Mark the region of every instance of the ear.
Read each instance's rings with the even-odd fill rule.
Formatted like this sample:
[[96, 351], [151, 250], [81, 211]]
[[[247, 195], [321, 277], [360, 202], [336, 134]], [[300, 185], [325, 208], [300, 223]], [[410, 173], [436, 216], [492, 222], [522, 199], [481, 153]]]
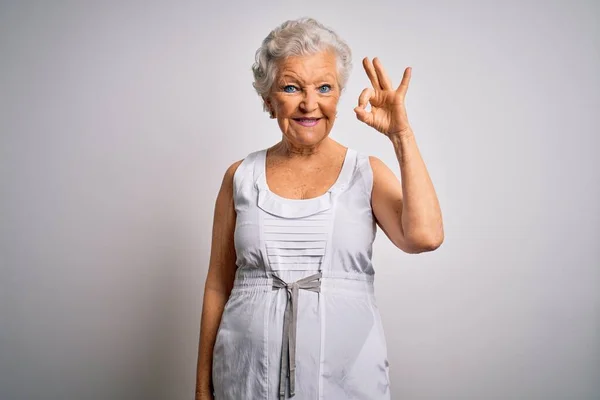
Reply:
[[266, 97], [263, 97], [263, 100], [266, 106], [269, 110], [272, 110], [272, 105], [270, 99]]
[[268, 111], [270, 115], [270, 118], [275, 118], [275, 113], [271, 102], [269, 98], [267, 98], [263, 97], [263, 100]]

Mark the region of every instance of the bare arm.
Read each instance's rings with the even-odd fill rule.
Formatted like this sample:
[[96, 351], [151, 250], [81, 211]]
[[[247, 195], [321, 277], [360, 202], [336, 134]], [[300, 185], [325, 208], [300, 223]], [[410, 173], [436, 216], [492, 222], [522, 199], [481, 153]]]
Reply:
[[198, 354], [196, 389], [196, 400], [205, 399], [212, 399], [212, 370], [213, 350], [218, 329], [224, 308], [232, 289], [236, 270], [236, 256], [234, 244], [234, 232], [236, 217], [233, 200], [233, 175], [242, 161], [238, 161], [229, 167], [225, 174], [221, 187], [216, 200], [214, 214], [210, 260], [204, 291]]
[[411, 132], [400, 135], [390, 135], [398, 161], [401, 173], [401, 184], [390, 169], [380, 160], [375, 157], [370, 157], [373, 174], [372, 208], [379, 226], [396, 246], [406, 252], [411, 254], [434, 250], [440, 246], [444, 239], [443, 222], [439, 203], [431, 180], [416, 143], [414, 136]]
[[[408, 253], [417, 253], [434, 250], [443, 243], [444, 235], [441, 211], [435, 190], [415, 140], [414, 134], [408, 120], [405, 104], [405, 99], [412, 73], [412, 67], [405, 68], [401, 84], [395, 89], [380, 60], [376, 57], [371, 62], [366, 56], [363, 60], [363, 66], [372, 84], [372, 88], [365, 88], [359, 97], [358, 106], [354, 109], [358, 119], [387, 136], [393, 144], [401, 173], [401, 183], [387, 166], [375, 157], [370, 158], [373, 173], [372, 208], [378, 224], [392, 242], [399, 248]], [[371, 111], [366, 110], [367, 104], [371, 104]]]

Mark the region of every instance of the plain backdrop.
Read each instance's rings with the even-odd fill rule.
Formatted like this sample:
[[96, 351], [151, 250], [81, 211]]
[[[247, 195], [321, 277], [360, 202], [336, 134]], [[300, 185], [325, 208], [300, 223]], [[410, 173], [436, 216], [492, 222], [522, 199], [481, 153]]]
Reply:
[[409, 118], [441, 203], [445, 227], [445, 242], [437, 251], [411, 256], [400, 251], [379, 231], [374, 247], [376, 290], [388, 343], [393, 399], [570, 399], [600, 399], [600, 177], [598, 111], [600, 107], [600, 4], [594, 1], [411, 1], [194, 2], [182, 1], [12, 1], [0, 2], [0, 399], [35, 399], [193, 399], [202, 297], [208, 263], [214, 202], [226, 167], [249, 153], [275, 144], [281, 137], [276, 123], [269, 119], [251, 85], [254, 53], [270, 30], [287, 19], [311, 16], [337, 31], [353, 50], [354, 69], [340, 103], [332, 137], [348, 146], [380, 158], [400, 176], [392, 145], [386, 137], [358, 122], [352, 109], [368, 81], [360, 59], [378, 55], [397, 86], [407, 65], [414, 68], [406, 102]]

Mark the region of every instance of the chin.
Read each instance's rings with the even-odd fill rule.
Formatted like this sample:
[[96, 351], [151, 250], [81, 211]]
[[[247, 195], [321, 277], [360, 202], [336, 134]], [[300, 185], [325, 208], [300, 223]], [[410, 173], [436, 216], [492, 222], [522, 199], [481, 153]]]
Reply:
[[289, 129], [289, 126], [287, 130], [288, 133], [284, 133], [285, 138], [292, 142], [301, 145], [308, 146], [317, 144], [327, 138], [330, 132], [330, 129], [324, 131], [322, 126], [320, 129], [311, 130], [309, 129]]
[[290, 135], [284, 135], [287, 139], [294, 143], [296, 143], [300, 145], [309, 146], [318, 144], [328, 136], [328, 132], [295, 132]]

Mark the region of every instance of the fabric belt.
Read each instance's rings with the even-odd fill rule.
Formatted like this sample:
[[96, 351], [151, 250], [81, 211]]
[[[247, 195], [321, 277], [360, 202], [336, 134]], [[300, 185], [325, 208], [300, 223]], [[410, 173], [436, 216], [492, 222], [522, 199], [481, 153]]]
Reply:
[[287, 283], [277, 276], [272, 276], [273, 282], [272, 289], [277, 290], [285, 288], [287, 292], [287, 301], [284, 315], [283, 330], [283, 338], [281, 356], [279, 395], [280, 399], [285, 399], [285, 395], [286, 371], [289, 378], [289, 387], [290, 397], [295, 395], [296, 344], [297, 318], [297, 307], [299, 290], [302, 289], [316, 292], [320, 292], [322, 272], [319, 272], [291, 283]]

